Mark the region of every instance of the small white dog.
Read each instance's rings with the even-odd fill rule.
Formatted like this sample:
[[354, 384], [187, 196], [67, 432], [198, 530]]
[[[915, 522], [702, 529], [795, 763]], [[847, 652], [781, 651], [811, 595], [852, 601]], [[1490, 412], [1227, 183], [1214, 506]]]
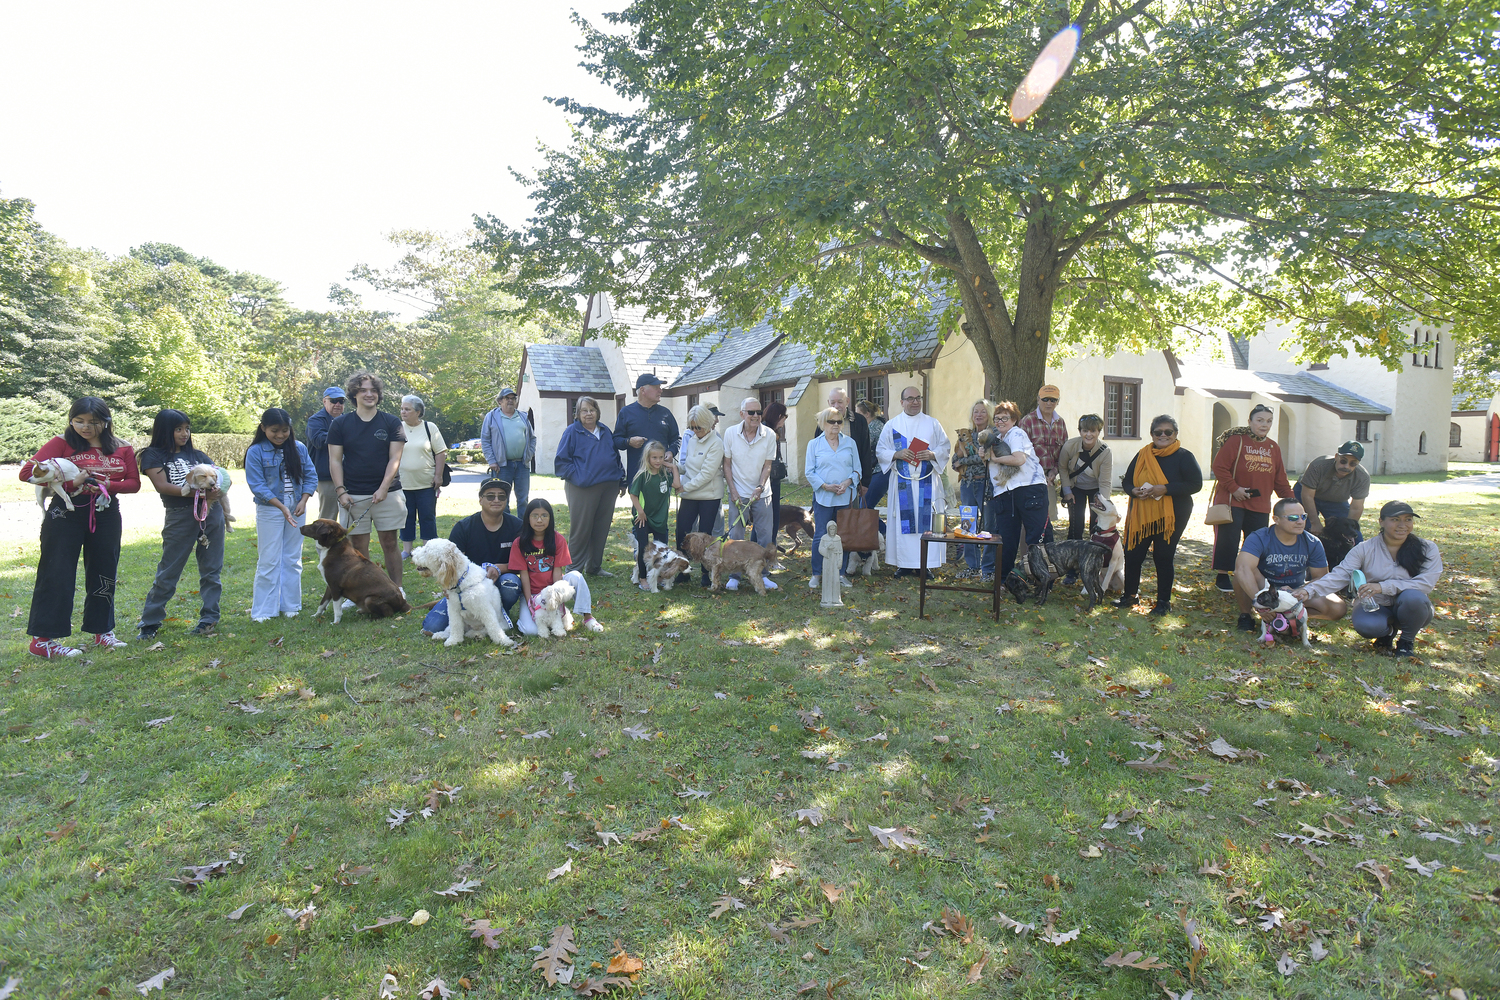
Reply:
[[[224, 514], [226, 534], [234, 530], [231, 523], [237, 520], [230, 511], [228, 474], [211, 464], [199, 464], [190, 469], [186, 478], [186, 483], [189, 489], [199, 492], [217, 488], [222, 491], [218, 502]], [[206, 537], [200, 540], [206, 544]]]
[[[661, 589], [672, 590], [679, 574], [686, 571], [691, 565], [688, 559], [665, 544], [653, 539], [644, 557], [644, 562], [647, 568], [646, 583], [650, 593], [659, 593]], [[641, 581], [638, 558], [632, 570], [631, 582], [638, 585]], [[631, 534], [632, 557], [637, 557], [638, 543], [634, 534]]]
[[493, 643], [513, 647], [514, 641], [505, 632], [508, 623], [504, 614], [500, 592], [481, 567], [476, 565], [450, 540], [436, 539], [427, 542], [412, 553], [412, 563], [422, 576], [432, 578], [444, 591], [449, 617], [449, 625], [445, 630], [435, 633], [432, 638], [443, 641], [446, 646], [454, 646], [463, 642], [467, 635], [485, 633]]
[[36, 464], [28, 480], [35, 485], [36, 498], [38, 505], [45, 508], [46, 493], [50, 490], [60, 497], [68, 510], [75, 510], [75, 506], [66, 488], [68, 484], [78, 489], [88, 478], [88, 474], [71, 461], [61, 458], [51, 458]]
[[573, 585], [565, 581], [558, 581], [543, 589], [538, 596], [542, 607], [533, 614], [539, 636], [553, 635], [563, 638], [574, 626], [573, 617], [568, 605], [575, 599], [576, 591]]

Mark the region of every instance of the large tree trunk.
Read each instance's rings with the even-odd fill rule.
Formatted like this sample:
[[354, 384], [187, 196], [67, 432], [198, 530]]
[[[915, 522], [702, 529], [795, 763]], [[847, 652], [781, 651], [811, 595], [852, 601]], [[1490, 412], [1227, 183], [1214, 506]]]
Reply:
[[1012, 400], [1025, 412], [1032, 404], [1040, 387], [1044, 382], [1053, 305], [1057, 287], [1056, 233], [1052, 219], [1040, 202], [1033, 204], [1023, 245], [1015, 309], [1012, 315], [972, 223], [963, 211], [953, 211], [948, 218], [951, 240], [959, 255], [958, 285], [965, 312], [964, 331], [976, 349], [995, 400]]

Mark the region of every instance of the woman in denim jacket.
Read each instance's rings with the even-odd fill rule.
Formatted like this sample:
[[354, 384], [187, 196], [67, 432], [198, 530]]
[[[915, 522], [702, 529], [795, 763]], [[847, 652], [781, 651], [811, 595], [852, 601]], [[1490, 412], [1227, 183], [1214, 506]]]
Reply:
[[305, 446], [295, 439], [290, 416], [285, 409], [273, 408], [266, 410], [245, 457], [246, 482], [252, 492], [256, 508], [258, 557], [250, 617], [257, 622], [281, 615], [294, 618], [301, 609], [301, 572], [302, 536], [299, 529], [305, 522], [306, 501], [317, 493], [317, 470]]

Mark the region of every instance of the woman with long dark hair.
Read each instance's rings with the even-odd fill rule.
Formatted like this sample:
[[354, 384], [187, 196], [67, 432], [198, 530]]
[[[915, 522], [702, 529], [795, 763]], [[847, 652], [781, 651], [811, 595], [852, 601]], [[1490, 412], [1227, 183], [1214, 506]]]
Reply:
[[245, 456], [246, 480], [256, 504], [258, 558], [252, 598], [251, 619], [260, 622], [277, 616], [296, 617], [302, 608], [301, 563], [303, 537], [299, 529], [305, 522], [307, 501], [317, 493], [317, 467], [304, 445], [295, 439], [291, 416], [284, 408], [266, 409]]
[[786, 442], [785, 427], [788, 414], [788, 408], [781, 402], [772, 402], [764, 406], [763, 425], [772, 431], [776, 436], [776, 449], [770, 479], [771, 494], [772, 538], [768, 540], [756, 539], [760, 544], [774, 546], [779, 529], [779, 519], [781, 488], [784, 477], [777, 474], [786, 471], [784, 448]]
[[141, 470], [160, 496], [165, 514], [162, 532], [162, 555], [138, 625], [138, 639], [152, 641], [166, 617], [167, 605], [174, 595], [189, 556], [195, 556], [199, 572], [200, 614], [193, 634], [204, 636], [212, 634], [220, 617], [221, 573], [223, 564], [226, 524], [219, 488], [210, 489], [197, 496], [188, 484], [188, 474], [196, 465], [213, 464], [211, 457], [193, 446], [189, 416], [178, 409], [162, 409], [154, 419], [150, 444], [140, 455]]
[[58, 641], [70, 635], [78, 561], [81, 552], [85, 573], [84, 630], [95, 634], [95, 647], [118, 648], [127, 645], [114, 636], [115, 619], [114, 600], [122, 529], [117, 496], [140, 490], [140, 476], [133, 448], [114, 434], [110, 407], [98, 397], [82, 397], [71, 405], [64, 435], [50, 439], [20, 470], [19, 478], [28, 483], [37, 465], [53, 458], [68, 460], [88, 477], [81, 485], [67, 484], [71, 507], [55, 494], [47, 507], [41, 528], [40, 551], [27, 631], [33, 638], [29, 651], [45, 658], [77, 656], [83, 651]]
[[1359, 634], [1374, 641], [1374, 649], [1401, 657], [1414, 655], [1415, 636], [1435, 616], [1430, 596], [1444, 569], [1437, 545], [1414, 534], [1414, 519], [1420, 517], [1403, 501], [1390, 501], [1380, 509], [1380, 533], [1356, 545], [1337, 567], [1293, 594], [1303, 600], [1333, 594], [1353, 581], [1359, 584], [1353, 605], [1351, 623]]
[[1272, 492], [1281, 497], [1292, 497], [1292, 493], [1279, 445], [1268, 437], [1275, 418], [1270, 407], [1259, 404], [1251, 409], [1248, 425], [1230, 429], [1222, 435], [1211, 464], [1216, 486], [1211, 504], [1229, 504], [1232, 520], [1215, 526], [1212, 567], [1216, 572], [1216, 588], [1225, 593], [1234, 593], [1231, 579], [1242, 540], [1254, 531], [1270, 526]]

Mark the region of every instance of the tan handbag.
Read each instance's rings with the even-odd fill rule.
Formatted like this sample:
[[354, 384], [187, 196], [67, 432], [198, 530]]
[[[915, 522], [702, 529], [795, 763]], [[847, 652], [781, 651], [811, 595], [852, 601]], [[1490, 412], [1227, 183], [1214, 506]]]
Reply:
[[837, 529], [845, 552], [866, 552], [880, 549], [879, 526], [879, 511], [872, 509], [845, 507], [837, 511], [836, 516]]
[[[1215, 526], [1233, 523], [1232, 506], [1227, 503], [1216, 503], [1211, 505], [1206, 509], [1204, 523], [1209, 526]], [[1241, 436], [1235, 464], [1238, 464], [1239, 457], [1243, 450], [1243, 438]]]

